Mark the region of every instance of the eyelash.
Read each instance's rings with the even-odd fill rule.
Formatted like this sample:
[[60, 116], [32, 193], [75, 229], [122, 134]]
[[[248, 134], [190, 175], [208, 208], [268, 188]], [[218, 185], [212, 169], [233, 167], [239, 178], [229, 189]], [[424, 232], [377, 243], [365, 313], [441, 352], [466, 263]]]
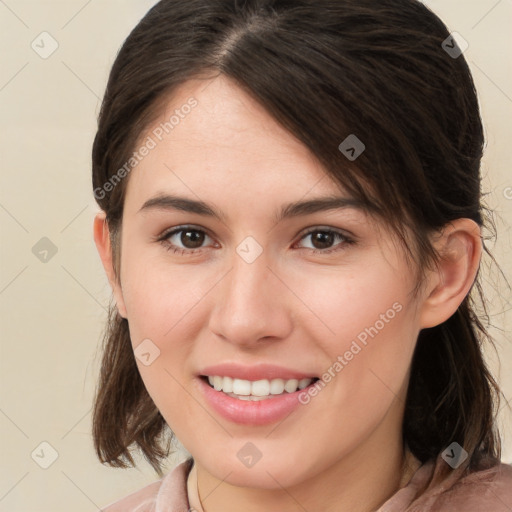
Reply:
[[[320, 232], [334, 235], [341, 239], [341, 243], [337, 244], [333, 248], [323, 249], [300, 248], [309, 250], [314, 254], [327, 254], [340, 251], [346, 249], [347, 246], [355, 244], [357, 242], [340, 231], [329, 228], [323, 228], [315, 227], [302, 234], [299, 241], [314, 233]], [[165, 233], [157, 239], [167, 250], [179, 255], [192, 255], [202, 251], [204, 247], [196, 249], [184, 249], [176, 246], [168, 241], [169, 239], [176, 234], [186, 231], [191, 231], [204, 234], [209, 237], [208, 233], [201, 229], [196, 228], [193, 226], [181, 226]]]

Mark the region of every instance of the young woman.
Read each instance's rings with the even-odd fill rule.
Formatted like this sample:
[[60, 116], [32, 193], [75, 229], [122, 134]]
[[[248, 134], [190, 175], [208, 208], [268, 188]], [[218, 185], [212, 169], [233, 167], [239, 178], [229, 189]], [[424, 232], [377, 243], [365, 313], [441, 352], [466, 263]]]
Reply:
[[[102, 212], [94, 220], [94, 237], [115, 297], [106, 332], [103, 362], [94, 411], [94, 440], [100, 461], [121, 467], [134, 464], [130, 449], [138, 447], [162, 479], [106, 508], [110, 511], [351, 511], [512, 511], [512, 467], [500, 463], [499, 436], [494, 423], [499, 390], [484, 362], [480, 345], [489, 338], [475, 311], [472, 291], [479, 291], [478, 270], [484, 246], [479, 170], [484, 137], [473, 81], [461, 51], [443, 23], [420, 2], [409, 0], [163, 0], [152, 9], [127, 38], [115, 61], [106, 91], [93, 150], [93, 189]], [[175, 435], [192, 456], [164, 476], [161, 467]]]

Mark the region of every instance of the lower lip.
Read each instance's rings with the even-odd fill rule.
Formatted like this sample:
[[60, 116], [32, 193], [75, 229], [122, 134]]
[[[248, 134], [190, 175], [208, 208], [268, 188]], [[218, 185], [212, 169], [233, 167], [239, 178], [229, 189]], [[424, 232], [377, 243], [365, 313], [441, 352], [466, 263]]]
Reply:
[[298, 400], [300, 394], [308, 391], [309, 387], [315, 385], [314, 381], [310, 386], [292, 393], [283, 393], [272, 398], [256, 401], [242, 400], [231, 397], [220, 391], [215, 390], [202, 378], [198, 378], [201, 390], [210, 406], [219, 414], [229, 421], [244, 425], [264, 425], [273, 423], [282, 420], [298, 407], [302, 403]]

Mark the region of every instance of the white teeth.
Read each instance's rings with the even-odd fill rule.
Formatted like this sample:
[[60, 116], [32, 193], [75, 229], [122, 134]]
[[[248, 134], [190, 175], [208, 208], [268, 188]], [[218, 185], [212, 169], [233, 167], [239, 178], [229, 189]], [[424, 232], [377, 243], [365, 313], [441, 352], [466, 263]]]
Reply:
[[223, 381], [222, 377], [216, 376], [214, 376], [213, 379], [213, 383], [211, 383], [214, 387], [215, 390], [219, 391], [222, 389]]
[[233, 379], [233, 393], [238, 395], [242, 395], [246, 396], [251, 395], [251, 382], [246, 380], [237, 379]]
[[226, 393], [233, 392], [233, 379], [230, 377], [223, 377], [222, 390]]
[[[252, 382], [251, 389], [251, 394], [254, 396], [262, 397], [264, 396], [268, 396], [270, 393], [270, 382], [267, 380], [260, 380], [258, 381]], [[250, 381], [246, 381], [244, 382], [248, 382]]]
[[230, 377], [214, 376], [208, 376], [208, 380], [210, 384], [214, 389], [243, 400], [251, 400], [255, 401], [263, 399], [272, 395], [280, 395], [284, 392], [291, 393], [303, 389], [308, 386], [314, 381], [310, 378], [299, 379], [274, 379], [270, 381], [266, 379], [256, 381], [252, 381], [240, 379], [234, 379]]
[[297, 379], [291, 379], [287, 381], [286, 382], [284, 388], [288, 393], [296, 392], [299, 382]]
[[306, 379], [301, 379], [298, 384], [298, 388], [301, 389], [303, 389], [310, 385], [312, 381], [312, 379], [304, 378]]
[[274, 395], [281, 394], [284, 392], [285, 386], [285, 381], [282, 379], [273, 379], [270, 383], [270, 393]]

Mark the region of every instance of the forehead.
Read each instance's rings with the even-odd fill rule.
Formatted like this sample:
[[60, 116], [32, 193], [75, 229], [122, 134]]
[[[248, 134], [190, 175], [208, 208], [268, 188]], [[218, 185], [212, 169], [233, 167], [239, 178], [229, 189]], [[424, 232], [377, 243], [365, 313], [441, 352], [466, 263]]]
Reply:
[[324, 193], [343, 192], [340, 186], [329, 177], [320, 163], [307, 147], [286, 130], [258, 103], [229, 79], [221, 75], [213, 79], [188, 81], [175, 90], [172, 96], [161, 102], [156, 118], [140, 137], [135, 152], [147, 146], [150, 150], [144, 150], [145, 155], [131, 172], [126, 199], [142, 199], [155, 192], [177, 187], [181, 190], [192, 189], [188, 191], [208, 195], [211, 190], [236, 191], [252, 190], [255, 194], [270, 193], [278, 187], [282, 193], [302, 196], [313, 190], [316, 194]]

